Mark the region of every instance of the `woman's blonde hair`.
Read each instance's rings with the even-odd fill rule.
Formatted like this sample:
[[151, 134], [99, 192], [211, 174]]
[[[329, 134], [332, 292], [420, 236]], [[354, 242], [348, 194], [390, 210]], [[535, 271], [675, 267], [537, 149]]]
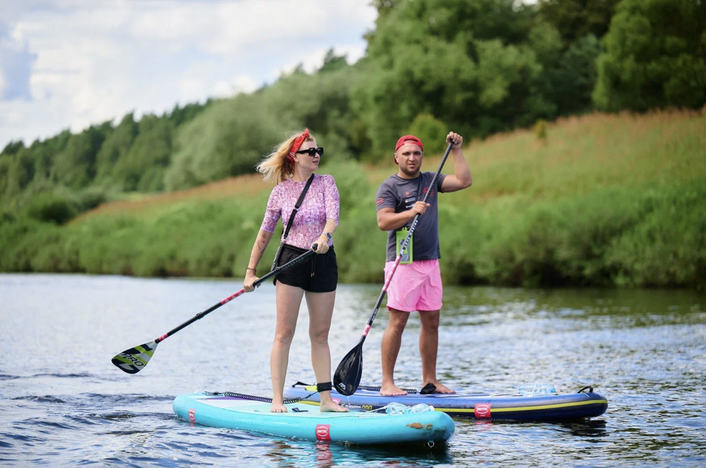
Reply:
[[[299, 131], [291, 136], [275, 147], [274, 151], [267, 156], [256, 166], [256, 170], [264, 175], [263, 178], [266, 181], [273, 181], [277, 184], [281, 183], [288, 179], [293, 175], [294, 169], [294, 162], [287, 157], [293, 144], [295, 139], [302, 135], [304, 131]], [[304, 141], [314, 141], [315, 139], [313, 135], [309, 134]]]

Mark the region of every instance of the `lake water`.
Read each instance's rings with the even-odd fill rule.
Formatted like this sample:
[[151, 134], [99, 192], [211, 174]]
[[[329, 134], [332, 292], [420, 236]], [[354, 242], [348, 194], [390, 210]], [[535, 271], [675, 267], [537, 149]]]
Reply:
[[[693, 291], [535, 290], [492, 288], [447, 288], [442, 316], [438, 371], [443, 383], [460, 390], [514, 393], [523, 383], [544, 382], [553, 384], [562, 393], [574, 392], [589, 384], [610, 401], [606, 414], [589, 421], [558, 423], [480, 422], [457, 420], [456, 432], [446, 447], [432, 451], [350, 447], [280, 439], [235, 431], [190, 425], [176, 418], [170, 406], [175, 395], [196, 391], [231, 391], [270, 396], [269, 353], [274, 327], [274, 287], [270, 284], [237, 299], [161, 343], [148, 367], [137, 375], [126, 375], [109, 363], [112, 356], [125, 349], [152, 340], [241, 288], [239, 281], [128, 278], [61, 275], [0, 275], [0, 464], [7, 466], [47, 465], [52, 466], [319, 466], [705, 466], [706, 454], [706, 296]], [[341, 285], [339, 289], [330, 340], [333, 366], [357, 343], [379, 293], [380, 286]], [[415, 313], [407, 326], [397, 370], [398, 385], [419, 388], [421, 375], [417, 344], [419, 322]], [[288, 382], [315, 381], [310, 366], [306, 307], [304, 303], [291, 353]], [[388, 316], [382, 309], [365, 344], [363, 384], [380, 384], [379, 344]]]

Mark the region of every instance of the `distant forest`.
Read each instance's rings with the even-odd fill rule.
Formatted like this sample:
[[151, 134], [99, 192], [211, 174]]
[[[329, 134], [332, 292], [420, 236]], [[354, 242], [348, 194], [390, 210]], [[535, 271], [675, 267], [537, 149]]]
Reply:
[[327, 157], [372, 162], [389, 153], [398, 135], [411, 131], [430, 143], [427, 152], [442, 151], [443, 136], [450, 128], [470, 139], [595, 110], [641, 112], [657, 108], [675, 107], [698, 109], [706, 104], [706, 2], [697, 0], [541, 0], [535, 5], [524, 5], [512, 0], [373, 0], [379, 14], [374, 28], [365, 35], [368, 44], [365, 56], [353, 65], [329, 50], [321, 69], [309, 74], [300, 67], [252, 93], [175, 108], [163, 115], [123, 116], [119, 123], [103, 122], [74, 135], [67, 130], [45, 140], [11, 142], [0, 153], [0, 222], [11, 220], [33, 203], [42, 210], [51, 196], [69, 197], [76, 211], [89, 209], [108, 199], [124, 197], [133, 192], [146, 193], [174, 191], [253, 171], [257, 161], [290, 132], [307, 127], [325, 144]]

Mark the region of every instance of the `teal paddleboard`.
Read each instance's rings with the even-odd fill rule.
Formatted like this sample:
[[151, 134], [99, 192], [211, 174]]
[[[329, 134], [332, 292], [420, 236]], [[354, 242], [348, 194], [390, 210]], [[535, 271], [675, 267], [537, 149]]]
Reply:
[[246, 395], [226, 393], [195, 393], [176, 397], [173, 403], [173, 408], [178, 417], [186, 421], [206, 426], [243, 430], [281, 437], [315, 441], [327, 441], [365, 445], [374, 444], [440, 443], [449, 439], [454, 431], [454, 423], [448, 415], [434, 411], [399, 414], [388, 414], [383, 411], [353, 411], [345, 413], [320, 412], [318, 407], [301, 403], [287, 403], [287, 413], [270, 413], [270, 403], [254, 401]]

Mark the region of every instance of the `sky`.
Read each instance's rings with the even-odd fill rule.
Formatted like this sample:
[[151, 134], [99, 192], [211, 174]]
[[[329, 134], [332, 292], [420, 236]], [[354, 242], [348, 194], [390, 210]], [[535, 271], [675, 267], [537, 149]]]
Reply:
[[313, 71], [321, 65], [326, 51], [332, 47], [337, 54], [346, 54], [350, 64], [364, 55], [366, 44], [362, 34], [374, 27], [376, 10], [365, 0], [0, 0], [0, 150], [11, 141], [23, 140], [26, 144], [55, 135], [66, 128], [76, 133], [91, 125], [111, 120], [117, 123], [126, 113], [135, 112], [136, 117], [149, 113], [162, 114], [175, 106], [252, 91], [303, 64], [306, 70]]

